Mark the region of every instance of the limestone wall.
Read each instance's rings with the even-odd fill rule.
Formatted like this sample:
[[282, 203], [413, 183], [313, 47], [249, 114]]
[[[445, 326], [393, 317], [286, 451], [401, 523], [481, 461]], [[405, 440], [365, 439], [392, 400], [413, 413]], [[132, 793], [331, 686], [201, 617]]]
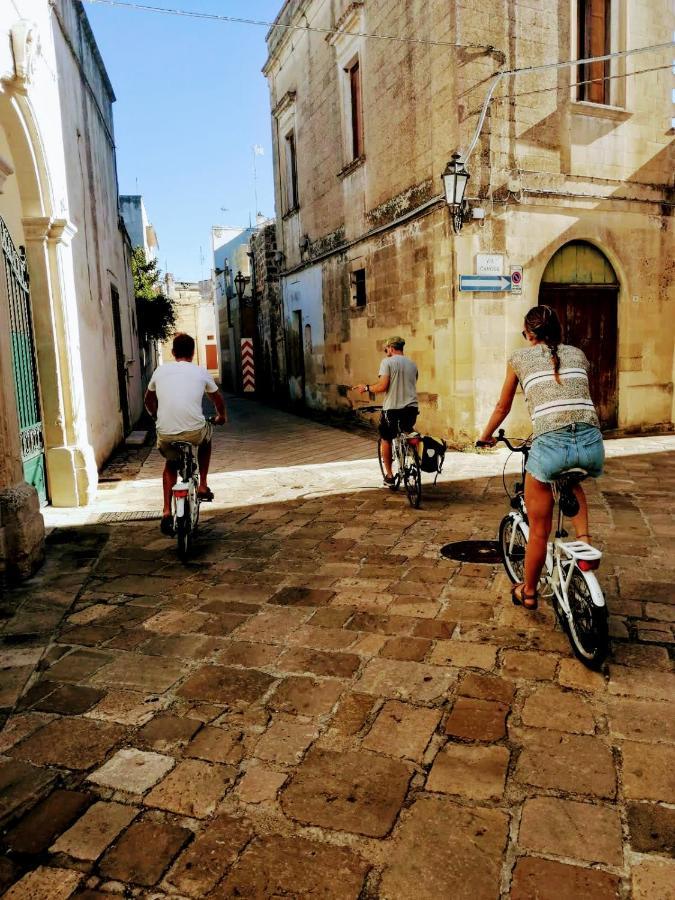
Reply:
[[[341, 409], [351, 405], [346, 386], [376, 373], [384, 338], [393, 331], [403, 333], [419, 366], [424, 427], [462, 441], [475, 438], [496, 401], [510, 350], [519, 345], [523, 313], [537, 303], [542, 272], [555, 252], [569, 240], [589, 241], [603, 250], [618, 276], [618, 427], [634, 429], [672, 423], [674, 319], [672, 193], [674, 161], [671, 119], [672, 53], [667, 50], [611, 61], [611, 76], [650, 69], [631, 78], [612, 77], [607, 106], [577, 101], [576, 67], [508, 77], [498, 88], [468, 166], [471, 176], [466, 196], [486, 213], [482, 223], [470, 220], [456, 236], [444, 203], [421, 207], [442, 193], [441, 173], [452, 151], [468, 149], [493, 72], [577, 58], [573, 1], [455, 3], [419, 0], [396, 6], [382, 0], [359, 3], [296, 0], [285, 4], [279, 21], [311, 21], [316, 27], [433, 40], [433, 45], [272, 29], [266, 68], [271, 97], [280, 246], [287, 271], [282, 279], [287, 323], [311, 301], [300, 288], [307, 272], [321, 269], [325, 345], [312, 353], [315, 390], [306, 401]], [[613, 46], [619, 49], [662, 43], [675, 27], [675, 12], [668, 0], [647, 4], [613, 3]], [[345, 166], [341, 60], [358, 52], [362, 74], [364, 158]], [[458, 275], [475, 273], [476, 253], [501, 253], [506, 274], [512, 265], [524, 266], [522, 295], [459, 292]], [[285, 134], [296, 131], [300, 209], [287, 215], [283, 207]], [[349, 273], [366, 268], [367, 304], [355, 307]], [[529, 421], [518, 398], [508, 426], [527, 434]]]

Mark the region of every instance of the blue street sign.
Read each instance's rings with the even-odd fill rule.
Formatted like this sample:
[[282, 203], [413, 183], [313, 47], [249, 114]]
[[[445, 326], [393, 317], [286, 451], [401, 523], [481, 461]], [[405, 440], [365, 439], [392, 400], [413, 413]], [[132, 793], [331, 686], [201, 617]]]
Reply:
[[510, 292], [512, 288], [512, 281], [510, 275], [459, 275], [459, 291], [488, 292]]

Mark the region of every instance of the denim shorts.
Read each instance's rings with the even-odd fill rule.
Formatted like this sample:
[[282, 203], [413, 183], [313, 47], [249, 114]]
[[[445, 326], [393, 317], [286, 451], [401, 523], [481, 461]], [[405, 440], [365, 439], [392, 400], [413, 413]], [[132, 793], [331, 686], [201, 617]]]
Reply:
[[605, 455], [602, 434], [597, 427], [584, 423], [577, 423], [540, 435], [534, 439], [525, 469], [537, 480], [544, 483], [553, 482], [562, 472], [571, 468], [583, 468], [592, 477], [597, 477], [602, 474]]

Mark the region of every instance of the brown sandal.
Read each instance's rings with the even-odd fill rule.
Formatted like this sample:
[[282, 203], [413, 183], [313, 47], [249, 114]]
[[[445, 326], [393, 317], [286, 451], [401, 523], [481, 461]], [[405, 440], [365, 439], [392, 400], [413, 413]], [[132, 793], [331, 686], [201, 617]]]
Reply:
[[[521, 606], [528, 610], [536, 610], [538, 607], [538, 593], [536, 592], [532, 595], [525, 594], [525, 582], [515, 584], [512, 589], [511, 592], [512, 601], [514, 605]], [[520, 588], [520, 593], [517, 592]]]

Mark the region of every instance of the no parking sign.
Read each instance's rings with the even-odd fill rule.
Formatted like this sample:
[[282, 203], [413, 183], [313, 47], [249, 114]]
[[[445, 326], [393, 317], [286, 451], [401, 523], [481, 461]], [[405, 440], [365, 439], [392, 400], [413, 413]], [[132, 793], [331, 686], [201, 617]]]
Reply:
[[522, 294], [522, 284], [523, 270], [522, 266], [511, 266], [511, 294]]

